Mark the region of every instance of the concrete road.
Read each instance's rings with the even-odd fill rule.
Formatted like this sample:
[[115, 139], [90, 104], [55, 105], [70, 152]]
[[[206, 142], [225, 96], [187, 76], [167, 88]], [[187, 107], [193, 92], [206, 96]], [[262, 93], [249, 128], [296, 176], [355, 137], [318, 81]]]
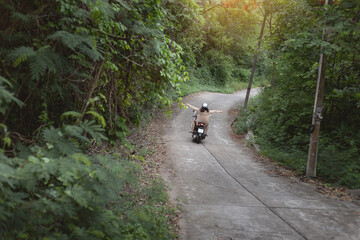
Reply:
[[175, 201], [179, 201], [183, 204], [180, 222], [180, 237], [184, 240], [214, 240], [237, 239], [245, 240], [249, 239], [268, 240], [274, 239], [299, 240], [305, 239], [324, 240], [334, 239], [345, 240], [360, 240], [360, 204], [330, 199], [315, 191], [313, 186], [300, 182], [291, 181], [287, 178], [278, 176], [270, 176], [259, 162], [255, 162], [255, 157], [253, 152], [235, 141], [231, 136], [230, 125], [233, 119], [227, 112], [236, 104], [243, 102], [245, 97], [245, 90], [231, 95], [215, 93], [202, 93], [187, 97], [183, 101], [199, 107], [203, 102], [207, 102], [211, 109], [225, 110], [223, 114], [212, 114], [210, 121], [209, 136], [200, 144], [193, 143], [189, 131], [193, 113], [190, 109], [176, 111], [171, 119], [163, 126], [164, 132], [163, 139], [166, 143], [168, 153], [165, 165], [161, 170], [161, 174], [171, 187], [170, 195]]

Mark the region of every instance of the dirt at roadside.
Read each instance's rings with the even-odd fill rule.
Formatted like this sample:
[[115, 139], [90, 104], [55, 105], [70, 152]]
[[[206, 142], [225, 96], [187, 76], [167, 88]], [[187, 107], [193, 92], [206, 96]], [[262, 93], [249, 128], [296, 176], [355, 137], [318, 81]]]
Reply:
[[[151, 179], [159, 181], [163, 181], [160, 175], [160, 168], [163, 166], [164, 162], [168, 156], [168, 153], [166, 143], [162, 140], [163, 132], [163, 126], [169, 123], [169, 119], [165, 114], [165, 110], [157, 110], [152, 119], [148, 124], [135, 134], [133, 134], [127, 138], [132, 144], [137, 146], [140, 150], [143, 149], [147, 149], [147, 153], [143, 162], [139, 161], [142, 166], [143, 172], [145, 174]], [[180, 210], [175, 203], [171, 201], [165, 204], [175, 209], [175, 216], [171, 218], [169, 223], [172, 227], [172, 231], [179, 236], [179, 222]], [[134, 155], [138, 154], [137, 152], [133, 152]], [[174, 107], [173, 111], [176, 112], [177, 111]]]

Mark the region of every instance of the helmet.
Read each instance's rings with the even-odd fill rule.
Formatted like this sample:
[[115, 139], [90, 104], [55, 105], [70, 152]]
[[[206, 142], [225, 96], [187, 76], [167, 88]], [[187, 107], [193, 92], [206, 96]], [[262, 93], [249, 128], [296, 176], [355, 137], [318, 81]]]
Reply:
[[209, 112], [208, 104], [207, 103], [203, 103], [201, 108], [200, 109], [201, 113], [202, 112], [206, 111]]

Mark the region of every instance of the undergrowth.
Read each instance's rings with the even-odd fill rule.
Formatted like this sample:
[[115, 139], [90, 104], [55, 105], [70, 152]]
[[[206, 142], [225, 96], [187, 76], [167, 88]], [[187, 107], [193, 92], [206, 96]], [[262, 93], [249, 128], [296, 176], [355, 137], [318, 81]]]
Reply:
[[[176, 234], [172, 232], [170, 224], [172, 217], [175, 213], [174, 209], [166, 204], [168, 199], [164, 183], [159, 179], [150, 179], [142, 173], [141, 162], [146, 151], [137, 156], [116, 153], [112, 154], [91, 155], [82, 153], [91, 140], [84, 133], [90, 134], [91, 128], [98, 135], [102, 135], [100, 128], [90, 127], [86, 128], [65, 125], [61, 128], [51, 128], [43, 130], [41, 137], [36, 145], [28, 147], [19, 145], [17, 154], [13, 158], [0, 153], [0, 239], [7, 239], [172, 239], [176, 238]], [[129, 144], [123, 147], [130, 151], [135, 147]], [[68, 131], [70, 127], [74, 131]]]
[[[242, 110], [233, 125], [237, 133], [245, 133], [251, 130], [254, 134], [256, 143], [259, 145], [261, 154], [270, 158], [279, 164], [294, 170], [300, 174], [305, 174], [307, 161], [309, 139], [310, 139], [309, 125], [303, 122], [311, 122], [311, 106], [294, 106], [297, 104], [296, 99], [277, 99], [275, 95], [266, 89], [262, 94], [260, 94], [251, 100], [246, 111]], [[335, 128], [331, 131], [323, 126], [325, 130], [321, 131], [320, 135], [317, 166], [317, 175], [322, 181], [335, 186], [345, 186], [349, 188], [360, 188], [360, 159], [358, 143], [360, 139], [356, 137], [356, 133], [347, 131], [344, 129]], [[310, 109], [309, 113], [305, 113], [306, 108]]]
[[[219, 83], [216, 81], [216, 77], [211, 74], [207, 68], [199, 68], [195, 69], [189, 68], [189, 78], [186, 82], [182, 83], [180, 87], [182, 92], [185, 96], [193, 93], [205, 91], [212, 92], [217, 92], [229, 94], [233, 93], [240, 90], [248, 88], [248, 82], [250, 78], [249, 72], [241, 68], [241, 72], [245, 72], [246, 74], [245, 76], [236, 74], [237, 77], [230, 77], [227, 81], [223, 83]], [[267, 86], [268, 82], [263, 80], [260, 76], [254, 80], [252, 87], [260, 87]]]

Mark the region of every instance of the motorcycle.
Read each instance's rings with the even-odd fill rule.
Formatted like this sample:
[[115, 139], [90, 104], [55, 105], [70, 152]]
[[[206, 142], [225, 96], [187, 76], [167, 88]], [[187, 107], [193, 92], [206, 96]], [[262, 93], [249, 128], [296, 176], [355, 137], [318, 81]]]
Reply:
[[206, 135], [205, 133], [206, 125], [205, 123], [199, 122], [194, 128], [194, 130], [192, 134], [193, 141], [194, 141], [199, 144], [201, 141], [201, 140], [205, 139]]
[[[196, 125], [195, 125], [194, 129], [192, 133], [192, 135], [193, 141], [194, 141], [199, 144], [201, 141], [202, 140], [206, 138], [205, 130], [207, 126], [205, 123], [201, 122], [200, 122]], [[193, 111], [193, 123], [191, 124], [196, 124], [197, 115], [197, 112], [195, 111]]]

